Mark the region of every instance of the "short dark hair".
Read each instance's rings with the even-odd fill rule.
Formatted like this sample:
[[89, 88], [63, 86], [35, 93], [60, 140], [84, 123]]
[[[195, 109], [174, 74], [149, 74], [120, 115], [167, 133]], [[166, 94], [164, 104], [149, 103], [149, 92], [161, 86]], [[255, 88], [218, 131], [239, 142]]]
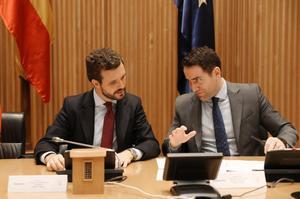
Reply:
[[198, 48], [193, 48], [190, 53], [183, 58], [183, 62], [182, 62], [184, 67], [188, 67], [196, 65], [198, 65], [205, 71], [210, 74], [212, 71], [216, 66], [220, 68], [221, 70], [221, 62], [219, 57], [214, 50], [206, 46]]
[[89, 82], [93, 79], [98, 80], [101, 84], [103, 78], [101, 75], [101, 71], [104, 70], [109, 70], [117, 68], [121, 63], [124, 63], [120, 55], [111, 49], [109, 48], [97, 48], [99, 49], [94, 49], [86, 58], [86, 63], [87, 75]]

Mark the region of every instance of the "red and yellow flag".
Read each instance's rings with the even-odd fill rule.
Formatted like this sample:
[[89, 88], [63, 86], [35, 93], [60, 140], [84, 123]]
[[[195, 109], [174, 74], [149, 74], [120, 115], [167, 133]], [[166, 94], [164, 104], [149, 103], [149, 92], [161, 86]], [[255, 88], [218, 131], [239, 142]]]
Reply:
[[[15, 38], [19, 51], [20, 61], [24, 71], [25, 77], [30, 84], [34, 86], [44, 102], [49, 102], [50, 98], [50, 35], [46, 25], [49, 23], [49, 14], [44, 13], [51, 13], [51, 9], [49, 0], [40, 0], [35, 2], [28, 0], [0, 0], [0, 14], [8, 30], [13, 36]], [[53, 28], [49, 26], [50, 34]]]
[[[1, 139], [2, 126], [2, 113], [1, 104], [0, 106], [0, 137]], [[1, 143], [1, 140], [0, 141]]]

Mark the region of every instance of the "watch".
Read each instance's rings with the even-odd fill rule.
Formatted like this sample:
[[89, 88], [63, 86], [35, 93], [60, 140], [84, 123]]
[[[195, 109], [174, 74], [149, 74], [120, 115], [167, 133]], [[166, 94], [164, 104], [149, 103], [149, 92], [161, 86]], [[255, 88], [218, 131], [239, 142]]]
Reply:
[[137, 160], [138, 156], [138, 155], [134, 149], [133, 148], [129, 148], [128, 150], [131, 154], [133, 156], [133, 160]]

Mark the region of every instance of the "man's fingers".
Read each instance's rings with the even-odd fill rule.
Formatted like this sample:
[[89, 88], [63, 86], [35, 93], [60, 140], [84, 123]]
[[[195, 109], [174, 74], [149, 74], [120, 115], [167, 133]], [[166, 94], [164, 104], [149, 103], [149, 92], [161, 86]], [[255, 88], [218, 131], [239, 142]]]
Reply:
[[196, 135], [196, 131], [191, 131], [190, 133], [186, 134], [188, 138], [189, 139], [195, 136]]
[[127, 165], [129, 164], [129, 161], [125, 160], [123, 163], [122, 167], [124, 168], [128, 166]]
[[46, 166], [47, 168], [47, 170], [52, 171], [53, 171], [53, 169], [49, 161]]
[[268, 138], [270, 139], [267, 139], [264, 149], [265, 149], [265, 153], [266, 153], [271, 150], [273, 149], [274, 144], [272, 140], [272, 138]]
[[52, 158], [48, 160], [47, 165], [47, 169], [50, 171], [54, 171], [52, 170], [56, 171], [63, 170], [65, 169], [64, 164], [64, 159], [62, 155], [61, 154], [57, 154], [59, 155], [56, 155], [52, 157], [50, 157]]
[[170, 135], [169, 134], [169, 139], [174, 139], [172, 138], [176, 137], [183, 141], [187, 139], [188, 139], [188, 140], [196, 135], [196, 131], [192, 131], [188, 133], [183, 132], [185, 131], [175, 129], [175, 131], [174, 129]]
[[63, 167], [64, 170], [65, 165], [65, 161], [63, 156], [60, 154], [58, 155], [58, 159], [60, 163]]
[[55, 158], [53, 161], [52, 167], [53, 166], [54, 166], [54, 170], [57, 171], [58, 170], [62, 170], [65, 168], [63, 166], [58, 159], [59, 158]]
[[279, 139], [277, 138], [271, 137], [267, 139], [265, 146], [265, 153], [269, 152], [267, 151], [276, 150], [284, 149], [287, 147], [285, 147], [283, 142]]
[[119, 165], [123, 167], [127, 167], [131, 162], [133, 157], [132, 158], [132, 154], [127, 150], [125, 150], [120, 153], [118, 153], [118, 155]]
[[185, 132], [182, 128], [179, 127], [175, 129], [172, 131], [172, 134], [182, 133], [186, 133]]
[[181, 125], [180, 128], [181, 129], [185, 131], [187, 130], [187, 127], [183, 125]]

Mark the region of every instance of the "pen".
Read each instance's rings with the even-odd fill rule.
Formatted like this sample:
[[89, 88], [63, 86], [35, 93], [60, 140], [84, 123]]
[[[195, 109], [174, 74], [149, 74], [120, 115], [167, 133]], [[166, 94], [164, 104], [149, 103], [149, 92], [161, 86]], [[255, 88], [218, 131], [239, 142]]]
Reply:
[[[251, 136], [251, 138], [258, 142], [262, 145], [265, 145], [266, 141], [267, 140], [262, 140], [254, 136]], [[285, 144], [290, 148], [294, 149], [296, 148], [287, 142], [283, 143]]]
[[266, 141], [264, 140], [262, 140], [254, 136], [251, 136], [251, 138], [258, 142], [262, 145], [265, 145]]
[[[264, 169], [253, 169], [250, 171], [264, 171]], [[238, 172], [238, 170], [226, 170], [226, 172]]]

